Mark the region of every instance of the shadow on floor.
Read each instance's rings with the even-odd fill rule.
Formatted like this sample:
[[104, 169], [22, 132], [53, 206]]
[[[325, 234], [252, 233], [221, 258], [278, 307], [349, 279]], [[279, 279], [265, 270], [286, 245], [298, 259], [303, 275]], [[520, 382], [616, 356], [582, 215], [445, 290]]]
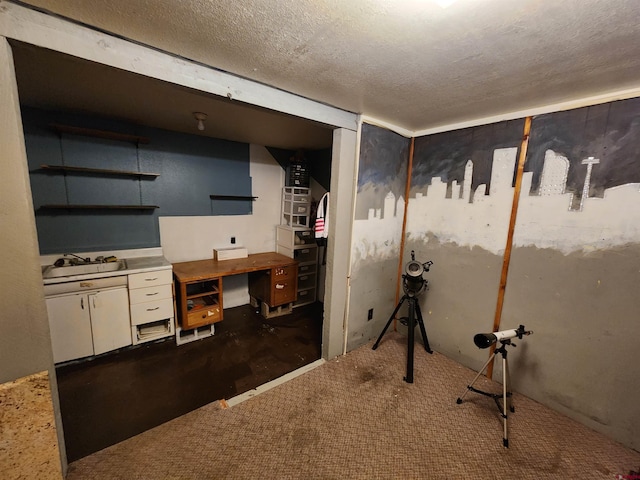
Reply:
[[322, 303], [316, 303], [294, 309], [292, 314], [266, 319], [259, 315], [255, 308], [248, 305], [225, 309], [225, 319], [215, 325], [215, 336], [178, 346], [173, 338], [112, 352], [93, 359], [60, 366], [56, 370], [67, 458], [71, 462], [126, 439], [217, 400], [230, 398], [255, 388], [320, 358], [322, 330]]

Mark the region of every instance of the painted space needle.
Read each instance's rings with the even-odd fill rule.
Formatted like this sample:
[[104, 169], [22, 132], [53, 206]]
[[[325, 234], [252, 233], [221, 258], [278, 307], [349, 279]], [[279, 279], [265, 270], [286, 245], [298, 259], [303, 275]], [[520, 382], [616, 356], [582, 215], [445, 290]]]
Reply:
[[600, 163], [600, 160], [593, 157], [589, 157], [583, 160], [582, 160], [581, 164], [587, 165], [587, 170], [581, 197], [579, 210], [582, 211], [583, 209], [585, 199], [589, 196], [590, 186], [590, 181], [593, 165]]

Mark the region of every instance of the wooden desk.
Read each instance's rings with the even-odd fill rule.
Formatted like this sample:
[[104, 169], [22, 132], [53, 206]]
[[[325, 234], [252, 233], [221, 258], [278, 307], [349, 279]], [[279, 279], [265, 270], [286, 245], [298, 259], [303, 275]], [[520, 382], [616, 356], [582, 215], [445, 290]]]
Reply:
[[271, 307], [276, 307], [296, 300], [297, 280], [297, 260], [274, 252], [251, 254], [247, 258], [217, 261], [212, 259], [177, 263], [173, 264], [173, 273], [176, 285], [178, 316], [182, 329], [188, 330], [223, 320], [223, 304], [222, 299], [223, 285], [222, 280], [225, 276], [249, 273], [249, 294], [255, 299], [266, 303]]

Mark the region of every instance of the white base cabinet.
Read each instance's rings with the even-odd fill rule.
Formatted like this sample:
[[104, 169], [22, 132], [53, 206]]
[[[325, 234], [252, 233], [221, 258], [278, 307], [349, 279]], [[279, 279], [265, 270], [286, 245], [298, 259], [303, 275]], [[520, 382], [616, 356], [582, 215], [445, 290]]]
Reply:
[[175, 331], [172, 268], [128, 275], [129, 296], [131, 323], [131, 335], [134, 345], [174, 335]]
[[128, 294], [126, 288], [118, 288], [88, 295], [88, 299], [90, 308], [93, 339], [94, 356], [113, 350], [132, 344], [129, 316]]
[[46, 298], [52, 343], [54, 362], [58, 363], [89, 356], [96, 355], [132, 344], [130, 325], [128, 295], [126, 286], [109, 289], [50, 296]]

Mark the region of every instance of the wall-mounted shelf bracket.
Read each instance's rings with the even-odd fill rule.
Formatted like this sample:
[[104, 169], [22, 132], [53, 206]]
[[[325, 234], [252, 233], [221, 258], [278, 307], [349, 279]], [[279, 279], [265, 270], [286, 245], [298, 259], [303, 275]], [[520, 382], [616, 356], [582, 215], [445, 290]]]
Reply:
[[120, 141], [131, 142], [137, 144], [147, 144], [151, 141], [148, 137], [145, 137], [120, 133], [80, 127], [76, 127], [58, 124], [50, 124], [50, 127], [58, 133], [69, 133], [67, 134], [86, 136]]
[[161, 174], [155, 173], [141, 172], [104, 169], [58, 165], [40, 165], [40, 168], [54, 172], [86, 174], [92, 174], [92, 173], [101, 175], [124, 176], [142, 178], [156, 178]]
[[73, 204], [49, 204], [40, 206], [40, 209], [51, 210], [82, 210], [80, 209], [89, 210], [115, 210], [119, 209], [124, 210], [152, 210], [160, 207], [156, 205], [95, 205]]
[[253, 196], [247, 196], [225, 195], [210, 195], [210, 199], [223, 200], [250, 200], [254, 201], [259, 197]]

